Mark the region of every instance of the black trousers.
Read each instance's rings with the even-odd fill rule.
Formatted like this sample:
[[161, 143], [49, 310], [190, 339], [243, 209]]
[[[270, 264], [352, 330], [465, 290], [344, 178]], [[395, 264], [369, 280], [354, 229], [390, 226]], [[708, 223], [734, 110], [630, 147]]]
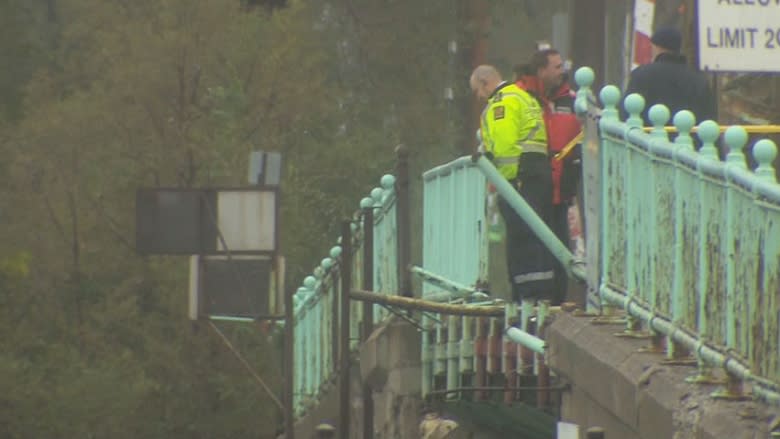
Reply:
[[[506, 225], [507, 237], [507, 266], [513, 299], [518, 302], [523, 299], [544, 300], [554, 300], [554, 266], [553, 256], [531, 230], [525, 222], [504, 199], [499, 199], [499, 209]], [[547, 154], [526, 153], [521, 156], [517, 178], [511, 182], [517, 191], [549, 226], [552, 213], [552, 181], [551, 170]]]

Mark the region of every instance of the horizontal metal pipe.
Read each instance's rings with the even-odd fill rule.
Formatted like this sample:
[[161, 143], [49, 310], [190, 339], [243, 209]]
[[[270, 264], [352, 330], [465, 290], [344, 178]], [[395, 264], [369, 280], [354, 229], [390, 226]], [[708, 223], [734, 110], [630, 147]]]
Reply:
[[584, 264], [576, 263], [571, 267], [571, 272], [573, 277], [581, 281], [585, 282], [587, 281], [587, 277], [586, 270]]
[[772, 202], [775, 204], [780, 204], [780, 185], [770, 181], [756, 181], [753, 186], [754, 192]]
[[492, 163], [483, 155], [475, 154], [473, 159], [488, 180], [495, 186], [497, 191], [528, 225], [555, 257], [559, 261], [563, 264], [570, 276], [585, 280], [585, 271], [581, 267], [575, 268], [575, 264], [579, 262], [564, 244], [559, 240], [555, 234], [526, 201], [498, 171]]
[[500, 392], [504, 392], [508, 390], [514, 391], [537, 390], [544, 390], [561, 391], [570, 389], [568, 385], [558, 385], [556, 386], [522, 386], [509, 388], [505, 387], [491, 386], [484, 386], [462, 387], [450, 389], [433, 390], [428, 393], [428, 395], [445, 395], [453, 393], [466, 392], [478, 392], [485, 391], [489, 392], [493, 391]]
[[435, 296], [436, 300], [430, 297], [425, 297], [425, 299], [438, 302], [469, 297], [475, 293], [480, 292], [477, 289], [461, 284], [429, 271], [417, 266], [410, 267], [410, 271], [421, 278], [426, 282], [446, 290], [452, 293], [448, 296], [443, 294]]
[[621, 308], [625, 309], [628, 314], [647, 323], [649, 328], [672, 339], [696, 355], [707, 364], [713, 367], [722, 368], [740, 380], [754, 382], [763, 388], [759, 391], [767, 401], [780, 401], [780, 385], [765, 378], [754, 375], [746, 365], [737, 359], [721, 352], [716, 348], [701, 341], [687, 331], [670, 321], [655, 314], [628, 296], [606, 285], [601, 286], [601, 296], [607, 301]]
[[424, 311], [450, 315], [494, 317], [503, 317], [504, 313], [504, 306], [482, 306], [460, 305], [446, 304], [420, 299], [374, 292], [359, 290], [352, 290], [350, 297], [355, 300], [368, 301], [374, 303], [412, 310]]
[[423, 180], [428, 181], [440, 176], [449, 174], [456, 169], [474, 166], [470, 156], [465, 156], [456, 159], [448, 163], [438, 166], [427, 171], [423, 175]]
[[[741, 126], [748, 134], [771, 134], [780, 133], [780, 125], [743, 125]], [[619, 125], [611, 125], [612, 123], [624, 125], [624, 122], [617, 120], [610, 121], [609, 132], [618, 133], [615, 128]], [[674, 126], [664, 126], [663, 129], [668, 133], [677, 133], [678, 129]], [[720, 126], [719, 131], [722, 135], [729, 127], [738, 125], [730, 125], [728, 126]], [[648, 126], [640, 128], [645, 132], [651, 132], [655, 127]], [[690, 133], [697, 133], [699, 129], [698, 125], [691, 128]]]
[[545, 341], [527, 332], [515, 327], [511, 327], [506, 330], [506, 334], [511, 341], [527, 348], [534, 352], [542, 355], [545, 353], [546, 343]]
[[[753, 134], [769, 134], [780, 133], [780, 125], [743, 125], [741, 126], [747, 132]], [[675, 133], [679, 130], [674, 126], [663, 126], [664, 130], [669, 133]], [[730, 126], [740, 126], [738, 125], [732, 125], [728, 126], [719, 126], [719, 133], [724, 133]], [[643, 130], [647, 132], [651, 131], [655, 127], [643, 127]], [[691, 130], [693, 134], [698, 131], [698, 127], [694, 126]]]
[[208, 318], [210, 320], [217, 321], [221, 321], [244, 322], [253, 322], [257, 320], [255, 318], [243, 317], [221, 316], [213, 315], [209, 315]]
[[780, 393], [767, 389], [760, 385], [753, 385], [752, 391], [758, 398], [763, 400], [771, 404], [776, 405], [780, 405]]

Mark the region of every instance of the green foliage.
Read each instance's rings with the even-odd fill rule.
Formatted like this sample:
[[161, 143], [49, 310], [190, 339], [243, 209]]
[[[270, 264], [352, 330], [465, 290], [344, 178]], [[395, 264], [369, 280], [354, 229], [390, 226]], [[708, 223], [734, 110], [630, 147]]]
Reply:
[[37, 18], [40, 14], [42, 8], [34, 2], [19, 0], [1, 0], [0, 5], [0, 67], [0, 120], [17, 120], [23, 116], [23, 88], [32, 73], [43, 60], [43, 40], [46, 35], [43, 31], [42, 20]]
[[[394, 165], [394, 147], [401, 142], [410, 148], [415, 180], [423, 169], [459, 154], [457, 144], [465, 112], [457, 106], [467, 100], [468, 68], [447, 51], [449, 40], [463, 38], [460, 2], [441, 0], [288, 1], [284, 9], [244, 8], [238, 0], [49, 0], [44, 3], [0, 0], [0, 34], [19, 38], [0, 38], [0, 54], [16, 61], [0, 72], [0, 95], [6, 116], [0, 124], [0, 219], [0, 332], [0, 437], [226, 438], [272, 437], [280, 418], [276, 407], [209, 328], [186, 321], [187, 262], [181, 257], [138, 257], [133, 250], [135, 189], [144, 186], [243, 185], [249, 152], [256, 149], [282, 151], [285, 165], [282, 189], [282, 243], [293, 286], [312, 269], [335, 242], [340, 223]], [[254, 327], [225, 327], [224, 332], [278, 393], [280, 380], [278, 343]], [[456, 101], [443, 100], [445, 87], [456, 89]]]

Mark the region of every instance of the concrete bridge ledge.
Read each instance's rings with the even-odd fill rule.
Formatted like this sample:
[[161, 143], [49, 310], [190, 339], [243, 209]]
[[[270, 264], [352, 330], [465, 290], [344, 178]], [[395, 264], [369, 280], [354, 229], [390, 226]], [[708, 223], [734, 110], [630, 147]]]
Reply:
[[620, 325], [594, 325], [589, 318], [560, 314], [548, 329], [548, 361], [553, 371], [571, 383], [571, 389], [563, 394], [561, 412], [562, 420], [578, 424], [583, 428], [597, 425], [605, 428], [608, 437], [627, 439], [738, 439], [769, 438], [769, 421], [779, 413], [777, 408], [753, 401], [734, 402], [713, 399], [710, 394], [719, 387], [712, 385], [698, 385], [686, 383], [685, 379], [696, 371], [695, 367], [663, 365], [661, 354], [644, 353], [637, 351], [648, 344], [648, 340], [621, 338], [613, 335], [624, 328]]
[[420, 369], [421, 336], [417, 329], [412, 325], [404, 321], [393, 319], [383, 325], [377, 327], [360, 348], [360, 370], [361, 378], [376, 391], [380, 391], [387, 385], [393, 393], [401, 395], [419, 395], [421, 382]]

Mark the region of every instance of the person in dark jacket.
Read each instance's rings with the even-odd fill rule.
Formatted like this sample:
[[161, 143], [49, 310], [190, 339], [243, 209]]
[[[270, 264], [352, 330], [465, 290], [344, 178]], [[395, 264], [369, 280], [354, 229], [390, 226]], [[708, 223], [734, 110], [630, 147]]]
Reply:
[[[580, 168], [580, 159], [578, 153], [570, 154], [565, 158], [557, 157], [558, 153], [578, 136], [581, 130], [581, 125], [573, 110], [575, 94], [570, 88], [560, 52], [551, 48], [536, 51], [527, 65], [515, 66], [515, 84], [536, 98], [543, 110], [543, 115], [548, 135], [548, 146], [553, 182], [552, 214], [550, 218], [550, 227], [562, 243], [570, 249], [569, 208], [573, 203], [581, 173]], [[554, 293], [552, 300], [552, 305], [558, 305], [565, 300], [568, 287], [568, 275], [565, 267], [556, 261], [555, 268]]]
[[[701, 72], [693, 71], [687, 67], [685, 57], [679, 53], [682, 39], [680, 32], [676, 28], [665, 27], [656, 31], [651, 38], [654, 63], [640, 66], [631, 72], [628, 85], [625, 94], [638, 93], [644, 97], [646, 102], [642, 117], [646, 126], [653, 125], [648, 118], [648, 109], [656, 104], [663, 104], [668, 107], [673, 117], [678, 111], [689, 110], [693, 112], [698, 122], [717, 119], [717, 115], [715, 99], [706, 77]], [[625, 110], [621, 107], [621, 112], [625, 117]]]

